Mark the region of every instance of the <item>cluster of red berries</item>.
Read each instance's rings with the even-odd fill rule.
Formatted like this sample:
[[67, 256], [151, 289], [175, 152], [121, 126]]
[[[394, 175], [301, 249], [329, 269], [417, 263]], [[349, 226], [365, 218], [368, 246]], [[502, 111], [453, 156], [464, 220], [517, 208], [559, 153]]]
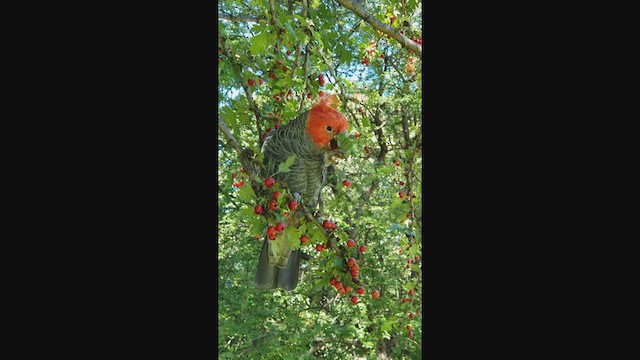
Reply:
[[411, 40], [415, 42], [420, 45], [422, 45], [422, 37], [418, 38], [412, 38]]
[[323, 74], [319, 74], [318, 77], [319, 84], [320, 86], [324, 86], [325, 85], [325, 81], [324, 76]]
[[267, 233], [268, 239], [272, 241], [276, 239], [277, 235], [281, 233], [285, 229], [284, 224], [280, 222], [281, 223], [277, 223], [275, 227], [273, 226], [268, 226], [267, 229]]
[[[243, 167], [241, 170], [242, 175], [242, 179], [240, 181], [236, 182], [233, 183], [233, 186], [237, 188], [243, 187], [245, 184], [244, 176], [246, 173], [246, 171]], [[236, 173], [232, 173], [231, 175], [232, 179], [236, 179], [237, 178], [237, 174]]]
[[366, 66], [370, 65], [370, 62], [368, 57], [366, 55], [361, 62], [362, 64]]
[[393, 162], [396, 166], [400, 167], [401, 166], [401, 162], [399, 160], [395, 159], [394, 158]]

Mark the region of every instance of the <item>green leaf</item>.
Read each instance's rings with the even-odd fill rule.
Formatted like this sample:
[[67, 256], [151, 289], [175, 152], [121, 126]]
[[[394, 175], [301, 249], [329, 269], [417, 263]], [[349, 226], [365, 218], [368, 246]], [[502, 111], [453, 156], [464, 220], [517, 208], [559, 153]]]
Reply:
[[290, 226], [286, 228], [284, 232], [286, 239], [289, 243], [290, 247], [295, 250], [300, 248], [300, 240], [299, 240], [303, 232], [299, 229], [295, 229], [297, 228]]
[[251, 38], [250, 43], [250, 51], [252, 55], [257, 56], [264, 52], [266, 49], [268, 45], [267, 38], [267, 32], [263, 32]]
[[409, 282], [405, 284], [404, 283], [403, 288], [404, 290], [408, 291], [414, 288], [415, 284], [413, 282]]
[[259, 217], [257, 218], [251, 218], [247, 221], [250, 226], [250, 232], [252, 236], [263, 234], [262, 233], [266, 224], [264, 222], [263, 217]]
[[289, 34], [293, 35], [296, 40], [298, 37], [297, 33], [292, 27], [290, 22], [288, 22], [284, 25], [287, 30], [288, 30]]
[[294, 162], [295, 162], [296, 156], [297, 155], [291, 155], [284, 163], [280, 163], [278, 168], [278, 172], [285, 173], [283, 172], [287, 172], [291, 171], [289, 169]]
[[242, 186], [238, 192], [238, 196], [242, 199], [247, 202], [251, 202], [251, 200], [256, 198], [256, 195], [252, 188], [250, 184], [244, 184], [246, 185]]
[[390, 320], [385, 322], [381, 325], [381, 329], [383, 332], [387, 332], [391, 331], [392, 327], [394, 323], [395, 322]]
[[344, 259], [342, 257], [336, 256], [333, 261], [333, 266], [336, 267], [341, 267], [343, 265], [343, 261]]
[[237, 124], [236, 113], [232, 108], [229, 107], [225, 107], [221, 109], [221, 116], [222, 120], [226, 123], [231, 130], [237, 128]]

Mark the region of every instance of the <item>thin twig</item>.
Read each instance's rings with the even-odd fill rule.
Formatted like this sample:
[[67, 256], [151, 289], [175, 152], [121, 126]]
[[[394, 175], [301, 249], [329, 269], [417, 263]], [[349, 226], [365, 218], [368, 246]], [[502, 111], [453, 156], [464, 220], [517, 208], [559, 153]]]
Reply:
[[409, 49], [419, 57], [422, 58], [422, 46], [418, 44], [402, 34], [397, 30], [383, 23], [373, 16], [358, 3], [352, 0], [335, 0], [342, 6], [350, 10], [366, 22], [370, 24], [373, 28], [390, 36], [397, 40], [400, 44]]

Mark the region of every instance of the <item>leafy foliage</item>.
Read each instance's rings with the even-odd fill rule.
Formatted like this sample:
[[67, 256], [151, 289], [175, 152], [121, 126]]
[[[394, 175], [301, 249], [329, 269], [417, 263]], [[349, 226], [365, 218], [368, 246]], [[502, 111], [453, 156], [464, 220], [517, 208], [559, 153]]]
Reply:
[[[420, 60], [400, 44], [375, 30], [349, 10], [331, 0], [309, 0], [280, 2], [264, 0], [227, 0], [219, 3], [219, 91], [219, 120], [225, 123], [238, 145], [252, 154], [250, 161], [262, 163], [261, 140], [270, 129], [290, 121], [312, 105], [320, 91], [336, 93], [341, 100], [339, 109], [349, 120], [349, 135], [339, 135], [337, 139], [342, 156], [331, 169], [330, 183], [323, 191], [322, 213], [319, 218], [303, 220], [301, 224], [287, 224], [288, 202], [292, 197], [281, 183], [268, 189], [261, 178], [252, 183], [249, 175], [256, 169], [243, 169], [240, 155], [223, 132], [219, 132], [218, 206], [219, 238], [219, 287], [218, 342], [220, 359], [374, 359], [378, 358], [413, 359], [421, 357], [422, 257], [422, 192], [421, 111], [422, 105]], [[284, 242], [310, 256], [303, 260], [300, 283], [294, 291], [261, 291], [252, 286], [258, 257], [269, 226], [277, 222], [286, 223], [286, 228], [273, 242], [281, 247]], [[416, 1], [375, 0], [362, 4], [371, 15], [421, 42], [421, 4]], [[348, 261], [354, 257], [359, 268], [356, 283], [352, 279]], [[331, 284], [332, 279], [350, 287], [352, 292], [341, 294]], [[277, 210], [268, 210], [273, 191], [280, 191]], [[317, 225], [328, 219], [336, 224], [336, 229], [328, 230]], [[278, 167], [278, 172], [288, 172], [294, 158]], [[259, 203], [264, 209], [264, 214], [256, 214], [254, 208]], [[299, 241], [303, 234], [310, 239], [305, 245]], [[376, 300], [371, 294], [376, 289], [382, 295]], [[355, 241], [355, 247], [345, 246], [349, 238]], [[327, 249], [316, 251], [316, 244], [324, 244]], [[361, 295], [355, 292], [360, 285], [366, 291]], [[356, 305], [350, 301], [352, 296], [359, 297]]]

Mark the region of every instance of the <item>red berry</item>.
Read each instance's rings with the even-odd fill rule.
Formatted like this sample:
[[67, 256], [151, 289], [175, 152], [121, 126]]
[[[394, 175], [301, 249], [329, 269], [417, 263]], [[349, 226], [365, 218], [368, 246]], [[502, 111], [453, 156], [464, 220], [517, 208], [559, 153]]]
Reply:
[[411, 218], [411, 214], [409, 213], [407, 213], [406, 216], [406, 218]]
[[399, 197], [402, 198], [404, 197], [404, 193], [402, 192], [398, 192]]
[[254, 208], [254, 213], [257, 214], [263, 214], [264, 211], [262, 206], [258, 204]]
[[391, 16], [390, 18], [390, 22], [393, 23], [396, 18], [394, 17], [396, 16]]
[[405, 183], [402, 181], [400, 181], [399, 184], [400, 186], [404, 186]]
[[351, 247], [355, 246], [355, 241], [353, 239], [349, 239], [347, 242], [347, 246], [350, 248], [353, 248]]
[[231, 176], [234, 180], [237, 176], [237, 174], [236, 173], [232, 173]]
[[344, 181], [342, 182], [345, 187], [350, 187], [352, 183], [350, 180], [344, 179], [346, 180], [342, 180]]
[[283, 223], [279, 222], [281, 223], [276, 224], [276, 227], [275, 228], [277, 232], [281, 232], [283, 231], [285, 227]]
[[365, 145], [364, 149], [367, 154], [371, 153], [370, 152], [370, 149], [366, 146]]
[[413, 337], [414, 334], [411, 330], [408, 334], [409, 337]]
[[357, 277], [358, 275], [358, 271], [353, 270], [352, 269], [350, 273], [352, 277]]
[[300, 238], [301, 245], [302, 244], [306, 244], [309, 240], [309, 238], [307, 236], [303, 235]]
[[288, 57], [289, 56], [292, 54], [291, 51], [287, 51], [286, 53]]
[[286, 211], [284, 211], [283, 214], [284, 217], [287, 217], [289, 213]]
[[345, 289], [344, 287], [345, 293], [350, 293], [352, 290], [350, 286], [346, 286]]
[[366, 250], [366, 246], [363, 245], [359, 247], [359, 251], [364, 253]]
[[351, 271], [357, 271], [355, 272], [359, 271], [359, 266], [356, 264], [355, 264], [351, 266]]
[[338, 293], [341, 294], [345, 294], [346, 292], [345, 288], [340, 288], [339, 290], [338, 288]]
[[244, 180], [240, 180], [242, 181], [233, 184], [233, 186], [237, 187], [238, 188], [239, 188], [245, 185], [245, 181]]
[[274, 98], [276, 101], [280, 101], [280, 97], [277, 93], [275, 96], [274, 94]]
[[354, 135], [356, 139], [358, 139], [360, 135], [359, 133], [355, 133], [355, 135]]
[[363, 287], [358, 287], [358, 290], [357, 288], [356, 292], [361, 295], [364, 294], [365, 291]]
[[281, 193], [279, 191], [275, 191], [273, 194], [273, 199], [277, 201]]
[[316, 247], [315, 247], [318, 252], [321, 252], [323, 249], [323, 245], [321, 244], [317, 244]]
[[385, 57], [385, 55], [384, 54], [380, 54], [380, 58], [384, 59]]
[[330, 280], [330, 284], [333, 286], [335, 286], [335, 285], [337, 281], [338, 280], [334, 277], [333, 276]]
[[420, 314], [420, 310], [418, 309], [416, 309], [415, 313], [418, 314]]
[[413, 319], [414, 317], [413, 313], [410, 313], [409, 316], [409, 318]]
[[288, 204], [288, 206], [290, 210], [295, 211], [297, 209], [298, 205], [297, 201], [293, 200], [291, 200]]
[[275, 234], [273, 235], [268, 235], [268, 240], [271, 240], [272, 241], [276, 239], [276, 235]]
[[275, 179], [274, 179], [270, 177], [264, 180], [264, 185], [269, 188], [273, 187], [275, 184]]
[[349, 258], [348, 261], [348, 265], [351, 267], [356, 264], [356, 259], [354, 258]]
[[419, 256], [417, 255], [414, 257], [416, 262], [417, 261], [419, 260]]
[[255, 81], [253, 79], [249, 79], [248, 82], [249, 86], [253, 86], [255, 85]]
[[399, 252], [401, 255], [403, 253], [403, 249], [400, 249]]
[[352, 296], [351, 299], [351, 301], [354, 305], [358, 303], [359, 299], [357, 296]]
[[318, 95], [319, 97], [323, 97], [324, 96], [324, 92], [323, 91], [319, 91]]
[[380, 296], [380, 292], [377, 290], [373, 290], [371, 294], [374, 299], [378, 299]]
[[409, 269], [411, 267], [408, 265], [406, 265], [406, 269]]
[[275, 235], [276, 233], [276, 228], [273, 226], [269, 226], [267, 229], [267, 235]]
[[358, 277], [352, 277], [352, 282], [357, 283], [355, 284], [359, 283], [359, 281]]
[[340, 281], [336, 281], [335, 287], [338, 289], [343, 288], [343, 283]]
[[408, 191], [407, 196], [410, 197], [411, 195], [410, 191], [409, 193]]
[[335, 229], [336, 227], [334, 223], [332, 221], [328, 220], [324, 220], [322, 226], [323, 224], [323, 228], [328, 229]]
[[277, 210], [278, 209], [278, 205], [276, 201], [275, 200], [271, 200], [268, 206], [269, 206], [269, 209], [273, 211], [273, 210]]
[[356, 110], [360, 113], [363, 113], [363, 109], [364, 108], [360, 107]]
[[312, 99], [312, 94], [310, 93], [308, 93], [307, 96], [308, 99]]
[[408, 326], [406, 327], [409, 332], [411, 330], [411, 326]]
[[284, 65], [282, 69], [284, 70], [282, 71], [286, 73], [288, 70], [289, 69], [285, 66]]
[[293, 94], [292, 90], [290, 89], [289, 89], [286, 95], [288, 97]]
[[404, 303], [409, 300], [406, 298], [404, 298], [400, 301], [403, 303]]
[[409, 292], [410, 295], [413, 296], [415, 295], [415, 290], [414, 289], [410, 289]]

